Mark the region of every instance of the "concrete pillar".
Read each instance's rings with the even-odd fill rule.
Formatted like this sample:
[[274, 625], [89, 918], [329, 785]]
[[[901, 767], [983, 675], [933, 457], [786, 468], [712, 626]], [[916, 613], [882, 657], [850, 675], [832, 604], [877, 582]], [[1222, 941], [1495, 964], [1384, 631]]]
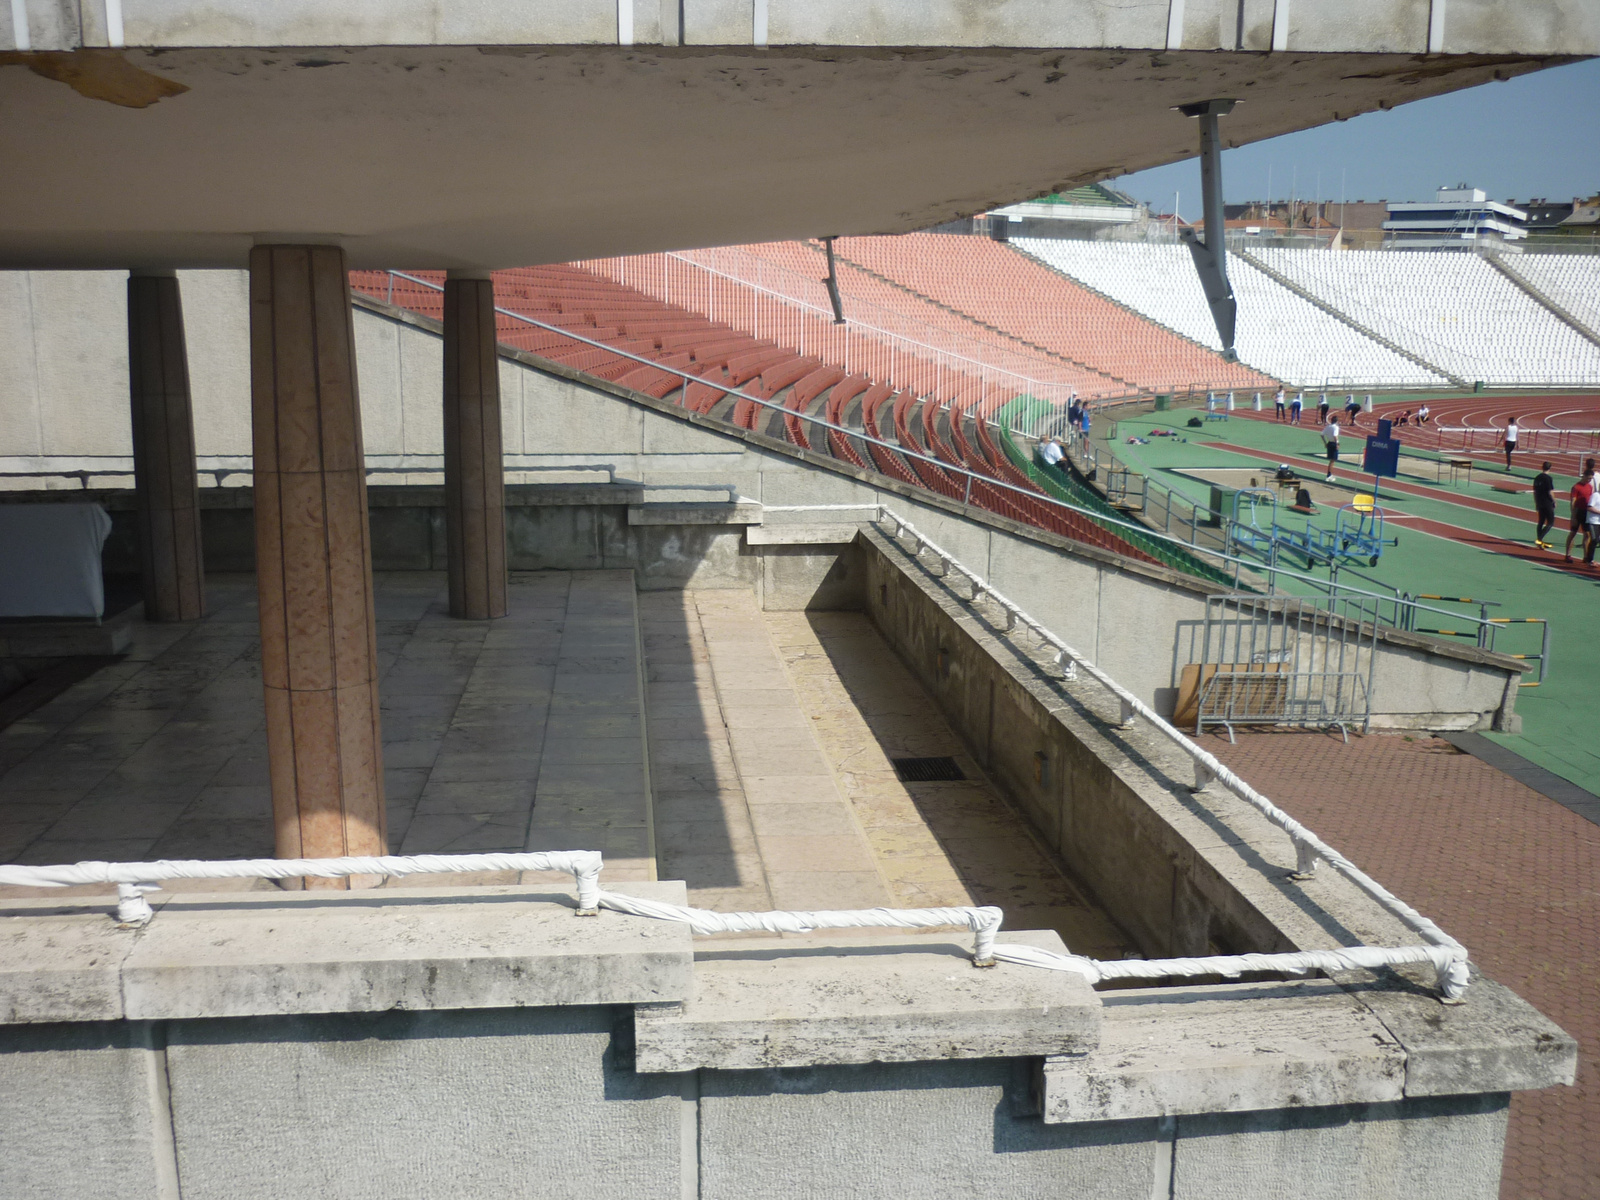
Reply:
[[504, 477], [496, 328], [492, 280], [488, 273], [451, 272], [446, 280], [444, 302], [444, 442], [449, 604], [452, 617], [480, 620], [505, 616], [507, 608]]
[[[387, 853], [367, 492], [347, 273], [343, 249], [328, 246], [274, 245], [254, 247], [249, 258], [255, 521], [267, 735], [278, 857], [330, 857]], [[343, 888], [344, 880], [307, 880], [307, 886]], [[349, 887], [376, 882], [370, 877], [355, 877]]]
[[127, 289], [131, 415], [145, 619], [162, 622], [188, 621], [204, 616], [204, 578], [190, 387], [179, 283], [173, 271], [131, 273]]

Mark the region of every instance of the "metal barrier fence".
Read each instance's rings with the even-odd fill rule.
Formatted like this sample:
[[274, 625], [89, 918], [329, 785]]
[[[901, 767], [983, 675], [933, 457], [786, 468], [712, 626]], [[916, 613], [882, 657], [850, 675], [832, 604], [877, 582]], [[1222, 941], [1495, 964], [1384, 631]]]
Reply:
[[1236, 724], [1265, 724], [1339, 728], [1347, 741], [1350, 725], [1369, 730], [1377, 628], [1374, 599], [1356, 597], [1337, 600], [1330, 609], [1295, 596], [1237, 594], [1208, 597], [1194, 687], [1196, 693], [1194, 723], [1197, 736], [1210, 724], [1225, 727], [1232, 741]]

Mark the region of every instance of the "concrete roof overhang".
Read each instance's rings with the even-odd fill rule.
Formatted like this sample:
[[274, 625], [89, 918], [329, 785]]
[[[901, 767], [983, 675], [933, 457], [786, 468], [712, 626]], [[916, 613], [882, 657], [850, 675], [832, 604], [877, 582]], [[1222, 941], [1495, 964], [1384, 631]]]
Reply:
[[[113, 6], [82, 2], [77, 25], [32, 36], [30, 51], [0, 51], [0, 268], [237, 267], [260, 240], [340, 242], [356, 267], [495, 267], [790, 237], [900, 232], [1195, 154], [1197, 129], [1172, 106], [1222, 96], [1242, 101], [1221, 127], [1229, 145], [1246, 143], [1600, 52], [1600, 19], [1591, 0], [1467, 0], [1511, 19], [1430, 31], [1424, 1], [1351, 0], [1384, 16], [1329, 29], [1288, 23], [1281, 51], [1273, 25], [1245, 28], [1246, 1], [1223, 37], [1174, 1], [1128, 6], [1081, 0], [994, 6], [981, 27], [949, 23], [973, 6], [960, 0], [728, 1], [578, 0], [444, 8], [490, 24], [444, 30], [424, 0], [263, 5], [237, 0], [122, 0], [124, 49], [94, 23]], [[531, 26], [501, 27], [532, 3], [577, 44], [518, 45]], [[762, 15], [773, 45], [637, 44], [751, 36], [751, 12]], [[344, 36], [360, 41], [478, 41], [474, 44], [337, 44]], [[725, 8], [735, 14], [728, 28], [694, 21]], [[1100, 26], [1072, 25], [1078, 10], [1101, 12]], [[322, 44], [285, 41], [310, 34], [339, 34]], [[635, 44], [617, 45], [627, 11]], [[355, 18], [391, 19], [377, 34]], [[846, 17], [881, 29], [834, 28]], [[1307, 4], [1294, 21], [1324, 20]], [[897, 37], [929, 44], [867, 45]], [[1012, 35], [1027, 46], [986, 44]], [[1078, 48], [1039, 48], [1050, 38]]]

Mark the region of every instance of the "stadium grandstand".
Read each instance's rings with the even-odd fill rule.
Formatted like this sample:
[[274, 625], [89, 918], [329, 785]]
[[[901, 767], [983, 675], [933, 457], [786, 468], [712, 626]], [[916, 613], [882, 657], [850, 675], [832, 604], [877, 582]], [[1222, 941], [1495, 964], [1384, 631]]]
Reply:
[[1270, 247], [1257, 252], [1262, 263], [1311, 295], [1348, 313], [1385, 338], [1452, 378], [1499, 387], [1585, 386], [1600, 383], [1600, 344], [1581, 335], [1494, 267], [1487, 256], [1456, 251], [1355, 251], [1332, 253]]
[[[1444, 377], [1380, 344], [1234, 257], [1228, 269], [1241, 312], [1236, 345], [1241, 360], [1293, 387], [1345, 386], [1362, 382], [1404, 386], [1446, 386]], [[1188, 251], [1180, 245], [1025, 239], [1013, 244], [1070, 279], [1097, 290], [1153, 322], [1166, 326], [1214, 351], [1220, 350], [1216, 329]]]
[[[1490, 386], [1569, 387], [1600, 381], [1600, 339], [1585, 284], [1596, 262], [1581, 256], [1525, 255], [1509, 267], [1465, 253], [1264, 249], [1231, 257], [1230, 275], [1240, 304], [1239, 363], [1225, 361], [1188, 252], [1180, 245], [1023, 238], [1009, 244], [955, 233], [836, 239], [836, 281], [845, 322], [835, 322], [828, 290], [826, 247], [815, 241], [764, 243], [501, 271], [495, 276], [501, 342], [639, 391], [1089, 544], [1215, 578], [1218, 570], [1187, 550], [1144, 535], [1091, 488], [1065, 493], [1059, 480], [1041, 476], [1012, 432], [1065, 428], [1047, 417], [1077, 398], [1102, 411], [1167, 396], [1233, 396], [1241, 408], [1278, 387], [1448, 393], [1482, 381]], [[437, 319], [442, 313], [442, 276], [355, 272], [356, 289]], [[1469, 432], [1434, 436], [1441, 454], [1472, 439]]]
[[1553, 302], [1590, 332], [1600, 331], [1600, 257], [1588, 254], [1526, 253], [1500, 261], [1515, 277]]

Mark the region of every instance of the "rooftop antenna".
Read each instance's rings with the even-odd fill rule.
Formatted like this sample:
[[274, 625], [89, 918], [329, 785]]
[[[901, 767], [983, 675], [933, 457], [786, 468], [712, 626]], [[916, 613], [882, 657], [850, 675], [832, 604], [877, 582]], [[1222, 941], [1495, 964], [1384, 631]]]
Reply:
[[1204, 220], [1203, 242], [1190, 226], [1181, 229], [1180, 234], [1190, 251], [1219, 334], [1225, 361], [1238, 361], [1234, 344], [1237, 305], [1226, 274], [1225, 257], [1225, 227], [1220, 157], [1219, 116], [1230, 113], [1236, 103], [1235, 99], [1214, 99], [1177, 106], [1179, 113], [1200, 119], [1200, 154]]

